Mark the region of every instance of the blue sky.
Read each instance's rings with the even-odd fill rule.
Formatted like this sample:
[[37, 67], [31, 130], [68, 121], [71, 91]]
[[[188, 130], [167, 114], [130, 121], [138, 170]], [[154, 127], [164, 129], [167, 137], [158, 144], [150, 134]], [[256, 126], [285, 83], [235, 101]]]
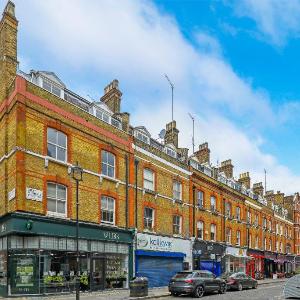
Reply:
[[[27, 71], [34, 69], [50, 70], [56, 72], [69, 88], [88, 98], [99, 99], [106, 84], [115, 78], [119, 79], [123, 95], [122, 110], [130, 112], [132, 125], [146, 125], [154, 138], [170, 119], [170, 91], [163, 74], [167, 73], [175, 85], [175, 115], [180, 133], [180, 146], [191, 148], [191, 123], [187, 112], [193, 113], [196, 120], [196, 147], [206, 140], [210, 145], [213, 163], [231, 158], [235, 167], [235, 176], [244, 171], [250, 171], [253, 182], [262, 181], [264, 167], [268, 172], [268, 189], [281, 190], [287, 193], [298, 191], [300, 184], [300, 157], [297, 151], [300, 145], [298, 115], [300, 111], [299, 97], [300, 91], [299, 61], [300, 39], [300, 2], [292, 0], [281, 1], [261, 0], [222, 1], [160, 0], [153, 1], [81, 0], [23, 1], [16, 0], [16, 13], [19, 20], [19, 44], [18, 52], [21, 68]], [[4, 7], [6, 1], [0, 0], [0, 7]]]

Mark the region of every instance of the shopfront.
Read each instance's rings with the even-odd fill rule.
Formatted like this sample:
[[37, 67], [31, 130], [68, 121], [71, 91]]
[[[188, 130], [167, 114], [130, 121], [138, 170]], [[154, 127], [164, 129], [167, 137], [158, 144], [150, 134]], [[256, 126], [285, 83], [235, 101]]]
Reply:
[[222, 259], [225, 253], [225, 246], [217, 243], [199, 240], [195, 240], [193, 246], [193, 268], [196, 270], [208, 270], [212, 272], [217, 276], [219, 276], [225, 272], [225, 261]]
[[273, 278], [273, 274], [276, 273], [276, 253], [270, 252], [265, 251], [264, 257], [265, 255], [264, 262], [264, 270], [265, 278]]
[[286, 255], [285, 265], [284, 267], [286, 275], [289, 276], [295, 271], [295, 256], [293, 255]]
[[[67, 293], [75, 290], [76, 268], [76, 252], [75, 223], [60, 220], [60, 222], [47, 218], [29, 217], [25, 214], [14, 214], [1, 223], [2, 235], [0, 242], [0, 290], [3, 295], [13, 296], [18, 295], [33, 295], [55, 293]], [[99, 225], [80, 224], [79, 229], [80, 273], [80, 290], [100, 290], [110, 288], [121, 288], [128, 287], [129, 280], [132, 276], [132, 249], [133, 235], [131, 231], [103, 227]]]
[[173, 238], [155, 235], [141, 233], [137, 233], [137, 247], [135, 253], [135, 271], [137, 276], [147, 277], [149, 281], [149, 286], [152, 287], [167, 286], [171, 277], [179, 271], [190, 269], [192, 261], [191, 252], [191, 241], [189, 240], [178, 238]]
[[285, 273], [285, 267], [286, 257], [285, 255], [277, 254], [277, 257], [275, 263], [276, 261], [276, 271], [277, 273], [281, 273], [281, 274]]
[[246, 273], [253, 278], [262, 279], [264, 276], [264, 252], [259, 250], [254, 250], [250, 249], [247, 251], [247, 255], [251, 258], [247, 263], [246, 269]]
[[227, 273], [246, 272], [246, 268], [247, 262], [250, 259], [247, 255], [247, 249], [240, 248], [234, 247], [226, 247], [225, 264], [225, 272]]

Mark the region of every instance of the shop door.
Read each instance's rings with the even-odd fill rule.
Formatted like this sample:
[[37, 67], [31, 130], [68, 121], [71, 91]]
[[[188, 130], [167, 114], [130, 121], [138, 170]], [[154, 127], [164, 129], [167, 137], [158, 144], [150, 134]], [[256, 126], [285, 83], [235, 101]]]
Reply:
[[141, 256], [137, 256], [137, 276], [147, 277], [149, 281], [149, 287], [153, 287], [168, 286], [169, 281], [177, 272], [182, 271], [183, 267], [183, 258], [163, 257], [155, 257]]
[[105, 259], [103, 258], [92, 258], [91, 261], [91, 280], [90, 278], [91, 286], [91, 290], [103, 290], [105, 286]]

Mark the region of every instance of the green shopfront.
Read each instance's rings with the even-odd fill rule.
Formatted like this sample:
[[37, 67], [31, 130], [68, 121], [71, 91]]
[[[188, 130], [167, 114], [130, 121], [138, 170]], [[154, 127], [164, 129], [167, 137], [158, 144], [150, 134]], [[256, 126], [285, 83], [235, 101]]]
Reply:
[[[68, 293], [75, 290], [76, 258], [76, 224], [72, 221], [62, 220], [20, 213], [14, 213], [3, 218], [0, 222], [0, 292], [2, 296], [33, 295], [59, 293]], [[132, 231], [118, 228], [80, 222], [79, 233], [80, 267], [80, 290], [100, 290], [110, 288], [123, 288], [128, 287], [128, 282], [132, 275], [133, 239], [134, 235]]]

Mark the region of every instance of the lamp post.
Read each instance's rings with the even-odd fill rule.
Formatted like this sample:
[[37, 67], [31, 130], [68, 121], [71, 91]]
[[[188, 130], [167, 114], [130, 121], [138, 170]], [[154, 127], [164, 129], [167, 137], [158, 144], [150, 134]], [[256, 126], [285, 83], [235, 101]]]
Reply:
[[72, 178], [75, 180], [76, 184], [76, 300], [80, 300], [79, 281], [80, 283], [79, 276], [79, 182], [82, 181], [83, 170], [78, 164], [76, 161], [76, 165], [72, 166], [71, 169]]

